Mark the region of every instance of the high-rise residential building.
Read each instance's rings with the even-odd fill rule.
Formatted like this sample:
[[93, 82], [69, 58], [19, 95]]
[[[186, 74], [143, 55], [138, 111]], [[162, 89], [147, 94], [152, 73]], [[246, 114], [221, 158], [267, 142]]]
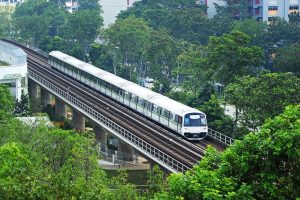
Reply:
[[[285, 20], [289, 20], [288, 15], [293, 12], [300, 12], [299, 8], [300, 6], [300, 0], [248, 0], [249, 4], [247, 10], [248, 13], [249, 11], [249, 15], [258, 20], [268, 21], [274, 17], [279, 17], [285, 19]], [[215, 11], [214, 3], [218, 4], [220, 6], [226, 6], [226, 4], [224, 0], [200, 0], [199, 3], [208, 7], [207, 12], [208, 17], [211, 17], [216, 14], [216, 9]], [[239, 17], [240, 11], [235, 9], [235, 13], [231, 13], [236, 17]]]
[[264, 21], [269, 21], [273, 17], [278, 17], [282, 18], [286, 20], [289, 20], [288, 15], [293, 12], [299, 12], [299, 10], [300, 0], [253, 0], [253, 16], [257, 19], [261, 19]]

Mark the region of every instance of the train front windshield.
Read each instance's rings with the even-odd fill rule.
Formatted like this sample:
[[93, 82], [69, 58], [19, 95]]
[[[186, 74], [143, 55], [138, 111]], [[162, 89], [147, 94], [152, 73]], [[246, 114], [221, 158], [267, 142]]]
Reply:
[[187, 127], [205, 126], [207, 126], [207, 123], [205, 115], [197, 113], [192, 113], [190, 114], [186, 114], [184, 118], [184, 126]]

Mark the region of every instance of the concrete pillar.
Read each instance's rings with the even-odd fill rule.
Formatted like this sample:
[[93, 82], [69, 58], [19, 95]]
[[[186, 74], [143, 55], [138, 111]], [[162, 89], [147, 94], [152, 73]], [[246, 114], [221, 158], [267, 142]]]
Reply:
[[132, 161], [133, 159], [133, 157], [134, 149], [129, 145], [120, 140], [118, 142], [118, 148], [119, 154], [120, 152], [123, 156], [123, 159], [126, 161]]
[[50, 94], [46, 89], [42, 88], [41, 89], [41, 103], [44, 108], [49, 104], [50, 104], [50, 99], [51, 95]]
[[29, 97], [33, 99], [37, 99], [38, 97], [38, 86], [35, 82], [30, 79], [29, 78], [28, 87]]
[[96, 139], [99, 143], [107, 145], [107, 136], [108, 136], [107, 132], [104, 128], [100, 126], [96, 126], [95, 128], [94, 126], [94, 130], [96, 137]]
[[96, 141], [100, 144], [100, 149], [102, 153], [107, 153], [107, 140], [108, 134], [107, 132], [103, 127], [99, 126], [95, 126], [94, 128], [94, 132], [96, 137]]
[[61, 100], [57, 98], [55, 100], [55, 116], [58, 118], [66, 118], [67, 116], [67, 105]]
[[74, 129], [78, 131], [85, 131], [85, 117], [79, 112], [74, 109], [73, 108], [73, 113], [72, 120]]

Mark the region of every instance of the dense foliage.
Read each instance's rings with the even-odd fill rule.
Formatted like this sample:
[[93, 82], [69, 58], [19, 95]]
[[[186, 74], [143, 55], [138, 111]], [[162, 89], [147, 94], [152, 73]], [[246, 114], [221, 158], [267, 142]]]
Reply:
[[295, 199], [300, 196], [300, 175], [299, 177], [300, 152], [299, 148], [300, 144], [300, 105], [295, 106], [290, 106], [285, 109], [284, 113], [266, 122], [258, 133], [251, 133], [245, 137], [243, 141], [237, 141], [229, 148], [222, 153], [220, 153], [213, 149], [208, 150], [206, 156], [193, 170], [183, 174], [174, 174], [169, 177], [169, 192], [159, 193], [155, 199], [247, 199]]
[[264, 123], [266, 119], [275, 117], [282, 112], [287, 105], [295, 105], [299, 104], [300, 100], [300, 79], [296, 76], [291, 73], [264, 73], [257, 77], [258, 78], [249, 76], [238, 78], [236, 82], [231, 84], [227, 87], [225, 92], [226, 96], [226, 100], [237, 108], [237, 114], [236, 119], [241, 123], [252, 130], [256, 130]]

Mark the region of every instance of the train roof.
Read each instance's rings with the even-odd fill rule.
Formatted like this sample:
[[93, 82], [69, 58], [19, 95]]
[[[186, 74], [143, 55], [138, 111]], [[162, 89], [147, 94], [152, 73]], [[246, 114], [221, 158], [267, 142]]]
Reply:
[[82, 61], [59, 51], [53, 51], [48, 54], [51, 56], [61, 60], [64, 62], [76, 67], [105, 81], [110, 83], [120, 88], [144, 99], [156, 105], [166, 109], [177, 115], [183, 116], [184, 114], [194, 112], [192, 113], [198, 112], [203, 113], [198, 110], [185, 105], [169, 98], [158, 93], [156, 93], [135, 83], [129, 81], [115, 75], [109, 72], [105, 71], [90, 64], [86, 63]]

